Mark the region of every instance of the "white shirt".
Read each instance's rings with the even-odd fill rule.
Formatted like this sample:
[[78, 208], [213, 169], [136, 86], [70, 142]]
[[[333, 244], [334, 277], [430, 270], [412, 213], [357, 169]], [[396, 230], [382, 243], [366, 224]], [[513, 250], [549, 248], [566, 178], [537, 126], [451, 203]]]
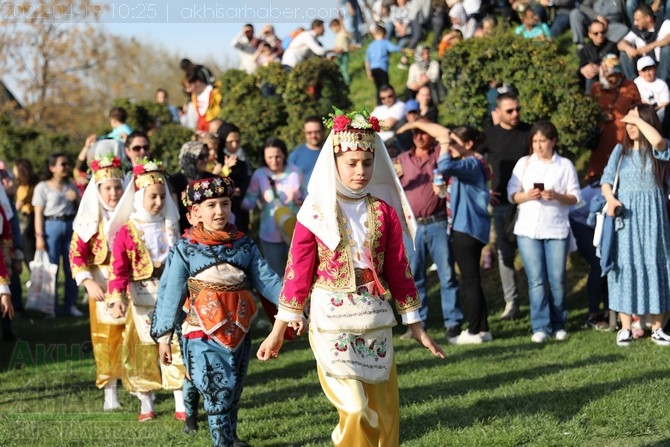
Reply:
[[254, 56], [257, 48], [252, 45], [248, 37], [244, 33], [244, 29], [232, 40], [231, 45], [238, 50], [238, 54], [240, 59], [240, 69], [249, 74], [254, 73], [257, 67], [256, 60]]
[[[665, 104], [670, 102], [670, 90], [666, 82], [661, 79], [657, 78], [652, 83], [648, 82], [639, 75], [634, 81], [638, 89], [643, 103], [650, 104]], [[663, 109], [657, 110], [657, 114], [661, 122], [664, 120], [665, 108], [661, 108]]]
[[[382, 104], [375, 107], [371, 113], [371, 115], [382, 121], [392, 117], [399, 122], [404, 118], [404, 101], [397, 100], [391, 107]], [[395, 136], [395, 131], [390, 129], [378, 132], [384, 143]]]
[[[555, 153], [549, 162], [541, 161], [536, 155], [527, 156], [520, 159], [515, 166], [507, 187], [508, 198], [511, 204], [513, 193], [529, 191], [534, 188], [534, 183], [544, 183], [544, 190], [553, 190], [559, 193], [576, 196], [578, 203], [581, 202], [581, 193], [577, 173], [574, 165], [568, 160]], [[568, 217], [570, 206], [562, 204], [555, 200], [548, 200], [541, 199], [527, 201], [518, 205], [518, 218], [514, 228], [514, 233], [519, 236], [523, 236], [535, 239], [566, 239], [569, 235], [569, 222]]]
[[281, 60], [281, 64], [293, 67], [307, 58], [310, 52], [318, 56], [323, 56], [326, 52], [325, 48], [320, 45], [313, 31], [304, 31], [292, 39], [289, 45], [286, 49]]
[[[631, 30], [624, 36], [623, 40], [627, 42], [636, 48], [640, 48], [648, 44]], [[664, 20], [661, 26], [657, 36], [656, 41], [658, 41], [670, 34], [670, 20]], [[660, 61], [661, 55], [661, 47], [654, 48], [655, 58], [656, 61]]]

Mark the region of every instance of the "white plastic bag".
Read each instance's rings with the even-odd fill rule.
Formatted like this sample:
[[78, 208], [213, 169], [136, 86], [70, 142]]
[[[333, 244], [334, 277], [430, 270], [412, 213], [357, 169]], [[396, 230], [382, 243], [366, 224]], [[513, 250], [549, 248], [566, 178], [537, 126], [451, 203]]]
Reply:
[[43, 250], [38, 250], [35, 254], [34, 260], [29, 263], [31, 273], [28, 285], [28, 293], [26, 305], [26, 309], [39, 311], [51, 316], [55, 316], [55, 297], [56, 277], [58, 269], [58, 265], [50, 263], [47, 252]]

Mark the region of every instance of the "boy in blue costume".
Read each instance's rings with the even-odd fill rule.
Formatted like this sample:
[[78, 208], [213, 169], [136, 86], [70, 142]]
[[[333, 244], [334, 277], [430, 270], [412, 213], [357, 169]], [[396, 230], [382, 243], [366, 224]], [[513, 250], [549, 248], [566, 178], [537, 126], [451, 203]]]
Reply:
[[182, 199], [197, 217], [200, 223], [192, 228], [187, 238], [181, 239], [173, 249], [163, 274], [151, 334], [158, 342], [161, 361], [165, 364], [171, 363], [170, 340], [173, 330], [182, 318], [183, 355], [188, 375], [203, 396], [214, 446], [241, 447], [248, 445], [237, 438], [237, 413], [250, 356], [251, 338], [248, 334], [257, 309], [249, 289], [253, 288], [276, 305], [282, 282], [280, 277], [270, 268], [253, 241], [228, 222], [231, 212], [231, 200], [236, 188], [230, 179], [216, 177], [191, 182]]

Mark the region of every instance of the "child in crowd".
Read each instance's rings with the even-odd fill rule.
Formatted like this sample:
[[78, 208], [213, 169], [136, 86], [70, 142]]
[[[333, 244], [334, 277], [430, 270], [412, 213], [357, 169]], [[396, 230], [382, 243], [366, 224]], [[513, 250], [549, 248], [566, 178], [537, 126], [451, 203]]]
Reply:
[[402, 48], [390, 42], [386, 37], [386, 30], [380, 26], [375, 26], [372, 31], [374, 39], [368, 46], [365, 58], [365, 67], [368, 78], [374, 82], [377, 92], [377, 102], [380, 103], [379, 92], [381, 86], [385, 85], [389, 85], [389, 78], [388, 74], [389, 68], [389, 58], [391, 53], [400, 52]]
[[[191, 211], [192, 222], [198, 221], [197, 225], [191, 228], [187, 236], [178, 242], [170, 255], [161, 287], [151, 332], [153, 337], [159, 341], [161, 362], [169, 366], [174, 360], [171, 344], [174, 329], [182, 320], [183, 348], [188, 375], [204, 398], [212, 439], [215, 446], [247, 446], [245, 442], [238, 439], [237, 428], [239, 404], [251, 351], [251, 338], [248, 334], [257, 309], [249, 289], [253, 287], [275, 304], [281, 287], [281, 279], [269, 266], [252, 240], [229, 223], [231, 212], [231, 200], [236, 191], [233, 181], [227, 178], [214, 177], [191, 182], [182, 198]], [[303, 327], [296, 322], [295, 327]]]
[[391, 329], [397, 323], [390, 303], [385, 296], [387, 286], [405, 325], [409, 325], [413, 337], [437, 356], [444, 358], [443, 350], [424, 331], [419, 314], [420, 302], [408, 263], [403, 242], [403, 230], [413, 238], [416, 227], [413, 216], [384, 145], [378, 134], [379, 122], [365, 111], [346, 114], [338, 113], [330, 123], [333, 129], [320, 154], [308, 187], [309, 194], [298, 214], [298, 222], [293, 236], [278, 313], [272, 332], [260, 346], [257, 356], [261, 361], [276, 358], [282, 345], [282, 336], [288, 325], [300, 324], [308, 299], [311, 299], [309, 336], [322, 389], [340, 415], [340, 421], [330, 437], [336, 446], [399, 446], [399, 398]]
[[[119, 408], [117, 389], [117, 382], [121, 377], [121, 349], [125, 318], [114, 318], [105, 302], [105, 296], [109, 274], [109, 263], [114, 234], [109, 233], [109, 222], [122, 196], [124, 174], [121, 168], [121, 160], [111, 154], [91, 162], [92, 177], [83, 196], [79, 209], [73, 224], [73, 233], [69, 255], [69, 260], [74, 279], [79, 286], [84, 286], [88, 294], [91, 338], [96, 366], [96, 387], [104, 389], [104, 410], [113, 410]], [[120, 219], [125, 221], [128, 213]]]
[[11, 213], [11, 209], [9, 205], [9, 200], [5, 192], [4, 187], [0, 186], [0, 281], [0, 318], [6, 318], [13, 319], [15, 314], [14, 308], [11, 299], [10, 285], [11, 275], [10, 269], [12, 256], [13, 244], [10, 219], [11, 215], [8, 216], [7, 209]]
[[336, 38], [334, 50], [337, 56], [336, 58], [338, 67], [344, 81], [347, 85], [350, 83], [349, 64], [349, 58], [350, 42], [349, 35], [339, 19], [334, 19], [329, 23], [330, 28], [336, 36]]
[[[180, 359], [178, 344], [173, 344], [173, 365], [159, 367], [158, 356], [158, 347], [149, 334], [152, 315], [156, 303], [159, 280], [170, 249], [179, 238], [179, 216], [177, 208], [166, 188], [166, 179], [160, 163], [143, 159], [133, 168], [133, 181], [128, 185], [119, 205], [120, 209], [110, 224], [112, 234], [118, 228], [114, 242], [111, 261], [112, 269], [109, 280], [107, 302], [112, 309], [112, 316], [126, 318], [122, 352], [122, 379], [124, 387], [140, 399], [141, 408], [138, 420], [142, 422], [155, 418], [153, 391], [163, 388], [172, 390], [175, 398], [175, 418], [182, 421], [186, 418], [183, 400], [182, 386], [184, 377], [184, 369]], [[122, 218], [123, 211], [133, 206], [128, 220]]]
[[642, 102], [653, 106], [658, 116], [661, 123], [663, 123], [665, 112], [665, 108], [670, 102], [670, 90], [667, 83], [663, 80], [656, 77], [657, 69], [655, 61], [649, 56], [643, 56], [638, 59], [637, 63], [638, 77], [633, 80], [639, 91]]

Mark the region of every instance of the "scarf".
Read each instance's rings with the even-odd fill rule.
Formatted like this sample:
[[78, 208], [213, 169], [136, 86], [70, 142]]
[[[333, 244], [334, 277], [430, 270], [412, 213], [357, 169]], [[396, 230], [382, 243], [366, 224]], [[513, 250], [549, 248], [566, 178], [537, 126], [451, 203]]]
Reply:
[[203, 223], [199, 222], [197, 226], [192, 227], [187, 237], [191, 243], [199, 243], [208, 246], [212, 246], [224, 244], [228, 244], [232, 242], [240, 239], [244, 236], [243, 232], [237, 230], [234, 224], [229, 223], [226, 225], [225, 230], [212, 231], [205, 229]]

